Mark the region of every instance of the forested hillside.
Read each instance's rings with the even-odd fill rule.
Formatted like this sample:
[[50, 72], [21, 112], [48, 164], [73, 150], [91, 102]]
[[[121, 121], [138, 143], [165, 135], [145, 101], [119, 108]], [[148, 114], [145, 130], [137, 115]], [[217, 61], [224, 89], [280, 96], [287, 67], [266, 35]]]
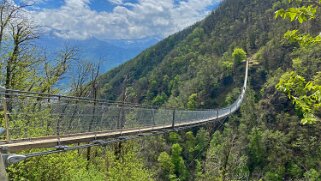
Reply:
[[258, 90], [265, 80], [270, 70], [274, 70], [278, 67], [288, 65], [289, 60], [286, 55], [291, 48], [284, 46], [278, 42], [282, 40], [283, 34], [287, 28], [287, 23], [274, 20], [274, 11], [279, 7], [272, 1], [228, 1], [222, 1], [222, 5], [203, 21], [196, 24], [188, 29], [171, 36], [152, 48], [148, 49], [133, 60], [117, 68], [102, 76], [100, 83], [101, 90], [100, 95], [105, 98], [110, 99], [119, 99], [122, 91], [121, 87], [126, 86], [128, 90], [128, 101], [132, 102], [153, 104], [159, 106], [164, 105], [177, 107], [187, 107], [187, 103], [190, 96], [196, 94], [197, 96], [193, 96], [198, 102], [197, 107], [212, 108], [223, 102], [217, 97], [221, 97], [222, 92], [228, 92], [234, 87], [230, 87], [232, 84], [239, 87], [235, 82], [238, 83], [242, 80], [235, 67], [230, 63], [232, 59], [232, 52], [234, 48], [239, 47], [243, 48], [251, 56], [258, 52], [258, 54], [253, 61], [262, 65], [253, 70], [259, 76], [253, 76], [253, 81], [260, 81], [252, 83]]
[[[65, 158], [53, 156], [39, 159], [33, 159], [10, 168], [11, 178], [35, 180], [42, 178], [46, 180], [77, 180], [81, 178], [91, 180], [206, 180], [320, 180], [321, 139], [320, 124], [304, 125], [300, 122], [303, 116], [301, 109], [296, 109], [288, 95], [276, 88], [283, 74], [288, 71], [296, 71], [307, 80], [311, 80], [321, 67], [321, 46], [317, 44], [302, 48], [297, 42], [285, 39], [284, 35], [288, 29], [296, 29], [313, 34], [319, 34], [321, 22], [318, 18], [302, 24], [274, 18], [277, 9], [289, 7], [288, 1], [266, 0], [224, 0], [218, 9], [214, 11], [204, 20], [185, 30], [171, 36], [147, 50], [132, 60], [105, 74], [98, 78], [99, 97], [111, 100], [117, 100], [161, 107], [170, 107], [192, 109], [204, 108], [209, 109], [229, 104], [238, 96], [243, 79], [244, 65], [235, 59], [235, 52], [241, 48], [245, 51], [250, 62], [250, 88], [246, 96], [246, 100], [240, 111], [234, 116], [229, 118], [223, 126], [211, 124], [200, 128], [127, 142], [121, 145], [121, 153], [115, 151], [120, 145], [92, 149], [89, 158], [84, 151], [65, 154]], [[39, 175], [32, 175], [35, 171]], [[50, 177], [51, 173], [57, 177]]]
[[[222, 2], [221, 6], [208, 17], [187, 30], [176, 34], [166, 39], [160, 44], [147, 50], [130, 62], [108, 73], [101, 78], [101, 95], [108, 98], [121, 99], [123, 85], [127, 88], [127, 101], [163, 106], [187, 108], [214, 108], [220, 105], [229, 103], [238, 92], [239, 85], [243, 77], [239, 70], [240, 66], [231, 64], [233, 60], [232, 53], [234, 48], [243, 48], [248, 54], [252, 65], [250, 74], [251, 78], [250, 82], [252, 91], [247, 95], [247, 103], [242, 109], [239, 115], [230, 119], [223, 130], [214, 134], [204, 162], [206, 176], [200, 180], [214, 180], [218, 178], [233, 179], [257, 179], [276, 180], [318, 177], [320, 150], [319, 138], [320, 140], [319, 125], [307, 126], [300, 125], [300, 116], [285, 95], [277, 91], [275, 87], [284, 71], [292, 68], [292, 59], [299, 56], [302, 61], [299, 65], [294, 64], [294, 68], [300, 70], [307, 78], [313, 76], [320, 66], [319, 45], [308, 48], [299, 48], [297, 44], [284, 39], [284, 33], [289, 29], [300, 28], [307, 32], [316, 33], [320, 28], [320, 24], [317, 19], [302, 26], [296, 22], [291, 23], [284, 20], [276, 20], [273, 13], [281, 8], [289, 6], [286, 1], [256, 0], [227, 0]], [[125, 76], [129, 79], [124, 82]]]

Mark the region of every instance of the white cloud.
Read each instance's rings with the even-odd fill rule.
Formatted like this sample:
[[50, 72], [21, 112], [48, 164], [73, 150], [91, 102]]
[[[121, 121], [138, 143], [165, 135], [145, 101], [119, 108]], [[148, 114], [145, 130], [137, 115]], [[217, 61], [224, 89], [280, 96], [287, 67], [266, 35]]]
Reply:
[[98, 12], [91, 9], [89, 5], [94, 0], [65, 0], [64, 5], [58, 9], [44, 9], [30, 12], [32, 16], [38, 24], [42, 27], [44, 31], [51, 32], [57, 36], [67, 39], [86, 39], [93, 37], [103, 40], [112, 39], [139, 39], [149, 37], [165, 37], [186, 27], [205, 17], [208, 14], [207, 7], [220, 0], [186, 0], [175, 4], [173, 0], [162, 0], [158, 1], [152, 0], [139, 0], [138, 3], [129, 3], [123, 0], [107, 0], [116, 5], [112, 12]]
[[39, 4], [47, 2], [47, 0], [22, 0], [20, 1], [24, 4], [30, 5]]
[[123, 4], [123, 0], [107, 0], [110, 2], [113, 4], [114, 4], [118, 5]]

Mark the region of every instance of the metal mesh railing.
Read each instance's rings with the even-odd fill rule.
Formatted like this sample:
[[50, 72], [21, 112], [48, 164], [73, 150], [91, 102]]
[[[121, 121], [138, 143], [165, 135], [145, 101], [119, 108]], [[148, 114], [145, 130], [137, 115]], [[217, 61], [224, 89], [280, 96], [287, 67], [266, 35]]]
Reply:
[[86, 98], [82, 98], [54, 95], [33, 93], [13, 90], [0, 90], [1, 99], [0, 100], [0, 112], [4, 113], [0, 115], [1, 127], [6, 128], [6, 134], [3, 138], [3, 141], [17, 140], [44, 137], [62, 137], [70, 135], [98, 132], [114, 132], [126, 130], [133, 130], [146, 128], [171, 127], [198, 123], [216, 120], [227, 116], [239, 109], [244, 97], [247, 84], [248, 72], [248, 64], [247, 62], [244, 84], [239, 98], [232, 104], [226, 108], [200, 111], [165, 109], [154, 109], [132, 104], [116, 102], [112, 103], [101, 100], [94, 100]]

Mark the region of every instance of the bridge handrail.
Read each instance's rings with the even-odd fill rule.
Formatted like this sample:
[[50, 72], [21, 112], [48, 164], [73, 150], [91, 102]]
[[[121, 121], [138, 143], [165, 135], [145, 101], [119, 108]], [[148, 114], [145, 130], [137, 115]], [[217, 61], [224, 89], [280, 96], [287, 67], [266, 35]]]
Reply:
[[[169, 109], [162, 109], [146, 108], [140, 105], [126, 104], [122, 102], [111, 103], [105, 100], [105, 102], [97, 102], [93, 99], [42, 93], [13, 90], [7, 89], [0, 87], [0, 94], [4, 96], [2, 101], [3, 105], [7, 110], [4, 114], [6, 125], [6, 142], [29, 139], [30, 140], [41, 137], [57, 137], [58, 141], [63, 137], [86, 133], [111, 132], [136, 129], [139, 130], [146, 127], [153, 128], [161, 126], [167, 127], [168, 126], [176, 127], [182, 125], [199, 123], [203, 122], [212, 121], [226, 117], [237, 111], [243, 101], [246, 92], [248, 77], [248, 68], [249, 64], [246, 60], [246, 66], [244, 82], [240, 95], [231, 105], [221, 109], [213, 109], [193, 111], [189, 110]], [[26, 103], [18, 99], [17, 102], [11, 102], [9, 106], [6, 100], [16, 96], [23, 96], [27, 97]], [[60, 102], [61, 98], [65, 98], [69, 101], [76, 101], [76, 103], [64, 102]], [[37, 102], [39, 97], [46, 100]], [[35, 102], [30, 101], [31, 97], [35, 99]], [[55, 101], [50, 98], [54, 97]], [[84, 102], [78, 101], [79, 100], [84, 100]]]

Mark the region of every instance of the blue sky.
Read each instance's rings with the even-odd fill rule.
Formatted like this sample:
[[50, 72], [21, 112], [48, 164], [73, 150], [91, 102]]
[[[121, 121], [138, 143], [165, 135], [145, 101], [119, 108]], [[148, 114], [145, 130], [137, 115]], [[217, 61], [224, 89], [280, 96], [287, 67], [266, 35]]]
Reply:
[[[80, 60], [101, 63], [101, 71], [105, 72], [133, 58], [145, 49], [170, 35], [183, 29], [206, 17], [214, 8], [218, 6], [221, 0], [10, 0], [17, 4], [28, 4], [32, 6], [27, 9], [26, 13], [37, 27], [40, 38], [36, 41], [38, 46], [44, 49], [47, 54], [51, 57], [65, 45], [75, 46], [80, 50], [78, 55]], [[63, 86], [67, 85], [74, 72], [72, 70], [67, 76], [65, 81], [60, 82]]]
[[40, 27], [42, 33], [46, 33], [67, 40], [87, 40], [93, 38], [104, 41], [115, 40], [121, 40], [132, 41], [149, 38], [163, 39], [169, 35], [181, 30], [191, 25], [207, 16], [212, 9], [221, 1], [219, 0], [15, 0], [15, 3], [20, 3], [33, 4], [28, 10], [28, 12], [36, 24]]

